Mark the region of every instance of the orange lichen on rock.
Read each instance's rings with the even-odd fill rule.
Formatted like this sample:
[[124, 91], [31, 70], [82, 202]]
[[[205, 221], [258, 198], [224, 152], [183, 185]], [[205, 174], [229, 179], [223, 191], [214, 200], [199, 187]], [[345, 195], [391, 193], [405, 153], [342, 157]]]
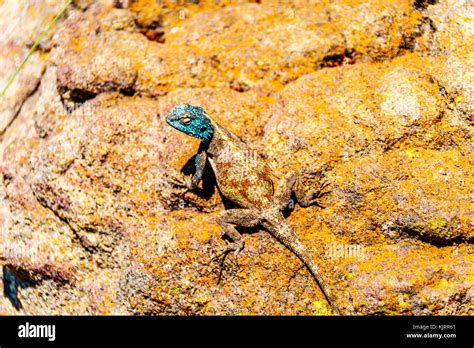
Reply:
[[316, 157], [320, 162], [332, 164], [392, 147], [419, 146], [441, 149], [456, 145], [467, 150], [470, 142], [467, 125], [453, 124], [451, 112], [446, 107], [446, 102], [436, 83], [424, 67], [430, 61], [413, 53], [387, 62], [376, 64], [369, 63], [346, 66], [334, 69], [325, 69], [309, 74], [286, 86], [280, 94], [280, 98], [271, 111], [271, 117], [265, 128], [266, 152], [276, 158], [288, 168], [301, 166], [301, 161]]
[[[327, 1], [239, 0], [184, 2], [143, 0], [128, 2], [126, 8], [116, 8], [113, 1], [76, 0], [33, 56], [0, 104], [0, 263], [35, 285], [19, 290], [24, 314], [173, 314], [326, 315], [330, 311], [313, 278], [296, 257], [262, 229], [244, 229], [245, 249], [237, 256], [231, 253], [223, 262], [217, 257], [226, 244], [215, 218], [229, 203], [221, 199], [213, 172], [207, 167], [198, 189], [190, 191], [181, 185], [183, 175], [192, 175], [198, 142], [168, 126], [163, 118], [177, 104], [201, 105], [217, 122], [239, 136], [268, 160], [276, 176], [304, 168], [319, 169], [331, 190], [319, 200], [320, 206], [300, 208], [291, 200], [287, 218], [310, 251], [344, 314], [442, 314], [473, 315], [474, 300], [472, 196], [472, 82], [468, 71], [472, 70], [471, 13], [468, 2], [449, 0], [434, 4], [407, 0], [347, 0]], [[63, 2], [50, 1], [32, 6], [20, 29], [0, 38], [0, 80], [5, 82], [36, 37], [37, 27], [51, 19]], [[0, 30], [7, 33], [17, 8], [14, 1], [0, 1]], [[6, 298], [0, 298], [1, 314], [19, 313]], [[303, 182], [308, 191], [319, 186], [320, 175]]]

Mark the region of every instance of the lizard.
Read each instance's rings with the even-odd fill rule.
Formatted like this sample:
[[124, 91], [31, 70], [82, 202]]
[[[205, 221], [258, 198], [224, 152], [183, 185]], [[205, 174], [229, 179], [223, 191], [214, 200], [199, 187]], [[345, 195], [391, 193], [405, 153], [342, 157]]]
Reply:
[[311, 171], [306, 170], [286, 174], [276, 188], [274, 182], [276, 177], [264, 158], [250, 149], [244, 141], [210, 117], [202, 107], [185, 104], [181, 104], [174, 107], [166, 116], [166, 122], [175, 129], [200, 140], [199, 146], [195, 160], [195, 171], [193, 175], [185, 177], [183, 185], [189, 189], [195, 189], [201, 180], [206, 163], [208, 160], [215, 175], [218, 189], [223, 196], [238, 206], [239, 208], [224, 210], [217, 219], [218, 223], [230, 242], [224, 251], [225, 253], [234, 251], [237, 255], [244, 247], [242, 236], [236, 227], [250, 227], [261, 226], [268, 231], [278, 240], [298, 257], [310, 271], [332, 310], [333, 314], [340, 314], [334, 298], [324, 282], [317, 265], [308, 250], [296, 235], [291, 226], [284, 218], [283, 211], [288, 205], [294, 192], [299, 205], [305, 207], [317, 203], [317, 199], [322, 196], [321, 189], [306, 195], [302, 190], [301, 179]]

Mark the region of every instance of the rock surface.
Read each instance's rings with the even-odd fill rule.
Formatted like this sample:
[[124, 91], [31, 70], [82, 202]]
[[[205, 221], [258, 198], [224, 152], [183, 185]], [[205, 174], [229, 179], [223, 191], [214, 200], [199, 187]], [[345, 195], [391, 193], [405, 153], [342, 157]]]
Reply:
[[[193, 171], [192, 158], [199, 142], [171, 129], [162, 119], [176, 103], [196, 103], [266, 157], [278, 176], [303, 168], [319, 168], [332, 189], [315, 207], [290, 209], [288, 219], [312, 253], [344, 314], [473, 315], [474, 309], [472, 190], [473, 82], [471, 77], [472, 9], [468, 1], [448, 0], [439, 2], [359, 0], [316, 1], [236, 0], [179, 4], [169, 1], [139, 0], [118, 7], [115, 1], [76, 1], [43, 42], [0, 102], [0, 276], [8, 269], [25, 285], [18, 290], [22, 308], [16, 309], [6, 296], [0, 299], [0, 314], [219, 314], [325, 315], [331, 313], [313, 279], [297, 258], [263, 230], [255, 229], [244, 235], [246, 247], [237, 257], [230, 255], [222, 267], [214, 257], [225, 244], [215, 219], [225, 207], [215, 185], [215, 177], [207, 170], [200, 190], [190, 191], [174, 186], [175, 179]], [[0, 1], [0, 29], [11, 27], [17, 17], [22, 29], [0, 37], [2, 87], [41, 30], [61, 8], [61, 1]], [[319, 177], [312, 178], [305, 185], [318, 185]]]
[[[2, 92], [17, 68], [41, 32], [38, 28], [44, 28], [61, 9], [61, 1], [29, 1], [5, 0], [0, 3], [2, 10], [0, 14], [0, 54], [0, 86]], [[19, 112], [26, 98], [32, 94], [38, 86], [47, 63], [41, 56], [41, 52], [35, 52], [30, 58], [29, 63], [21, 71], [3, 96], [0, 105], [0, 134], [3, 133]]]

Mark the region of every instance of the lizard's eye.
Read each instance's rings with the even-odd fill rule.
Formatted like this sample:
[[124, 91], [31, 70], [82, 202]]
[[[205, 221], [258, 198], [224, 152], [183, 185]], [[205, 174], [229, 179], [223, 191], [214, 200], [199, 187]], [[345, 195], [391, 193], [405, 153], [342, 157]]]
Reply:
[[180, 122], [184, 125], [189, 125], [191, 123], [192, 119], [190, 117], [186, 116], [181, 118], [180, 117]]

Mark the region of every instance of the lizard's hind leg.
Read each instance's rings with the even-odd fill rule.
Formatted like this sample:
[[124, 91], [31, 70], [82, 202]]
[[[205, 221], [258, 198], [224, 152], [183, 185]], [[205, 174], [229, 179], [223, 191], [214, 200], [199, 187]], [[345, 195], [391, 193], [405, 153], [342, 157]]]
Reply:
[[303, 183], [303, 179], [311, 178], [317, 176], [321, 176], [321, 171], [315, 171], [303, 170], [301, 171], [287, 174], [281, 181], [274, 195], [274, 201], [280, 210], [284, 210], [292, 203], [291, 198], [291, 194], [294, 192], [299, 205], [303, 207], [307, 207], [314, 204], [318, 205], [318, 200], [323, 196], [329, 193], [329, 191], [324, 191], [329, 187], [328, 183], [321, 179], [319, 186], [308, 193], [306, 193]]
[[234, 251], [237, 255], [244, 247], [244, 243], [241, 235], [236, 228], [236, 226], [247, 227], [253, 227], [259, 224], [260, 220], [255, 211], [248, 209], [232, 209], [221, 212], [223, 213], [217, 218], [217, 222], [221, 227], [224, 233], [224, 236], [228, 237], [231, 241], [223, 251], [213, 259], [221, 259], [220, 262], [221, 267], [217, 283], [218, 284], [220, 283], [222, 275], [224, 261], [229, 252]]
[[[330, 193], [329, 182], [324, 179], [324, 173], [320, 170], [304, 170], [299, 173], [293, 189], [294, 191], [299, 205], [303, 207], [307, 207], [312, 205], [316, 205], [323, 208], [319, 203], [320, 198]], [[312, 186], [308, 193], [303, 184], [303, 179], [318, 180], [319, 181], [316, 187]]]
[[241, 234], [237, 231], [236, 226], [247, 227], [254, 227], [260, 223], [260, 218], [256, 212], [250, 209], [232, 209], [221, 212], [221, 215], [217, 218], [217, 222], [221, 227], [224, 233], [231, 241], [223, 253], [227, 253], [231, 251], [239, 252], [243, 249], [244, 245]]

